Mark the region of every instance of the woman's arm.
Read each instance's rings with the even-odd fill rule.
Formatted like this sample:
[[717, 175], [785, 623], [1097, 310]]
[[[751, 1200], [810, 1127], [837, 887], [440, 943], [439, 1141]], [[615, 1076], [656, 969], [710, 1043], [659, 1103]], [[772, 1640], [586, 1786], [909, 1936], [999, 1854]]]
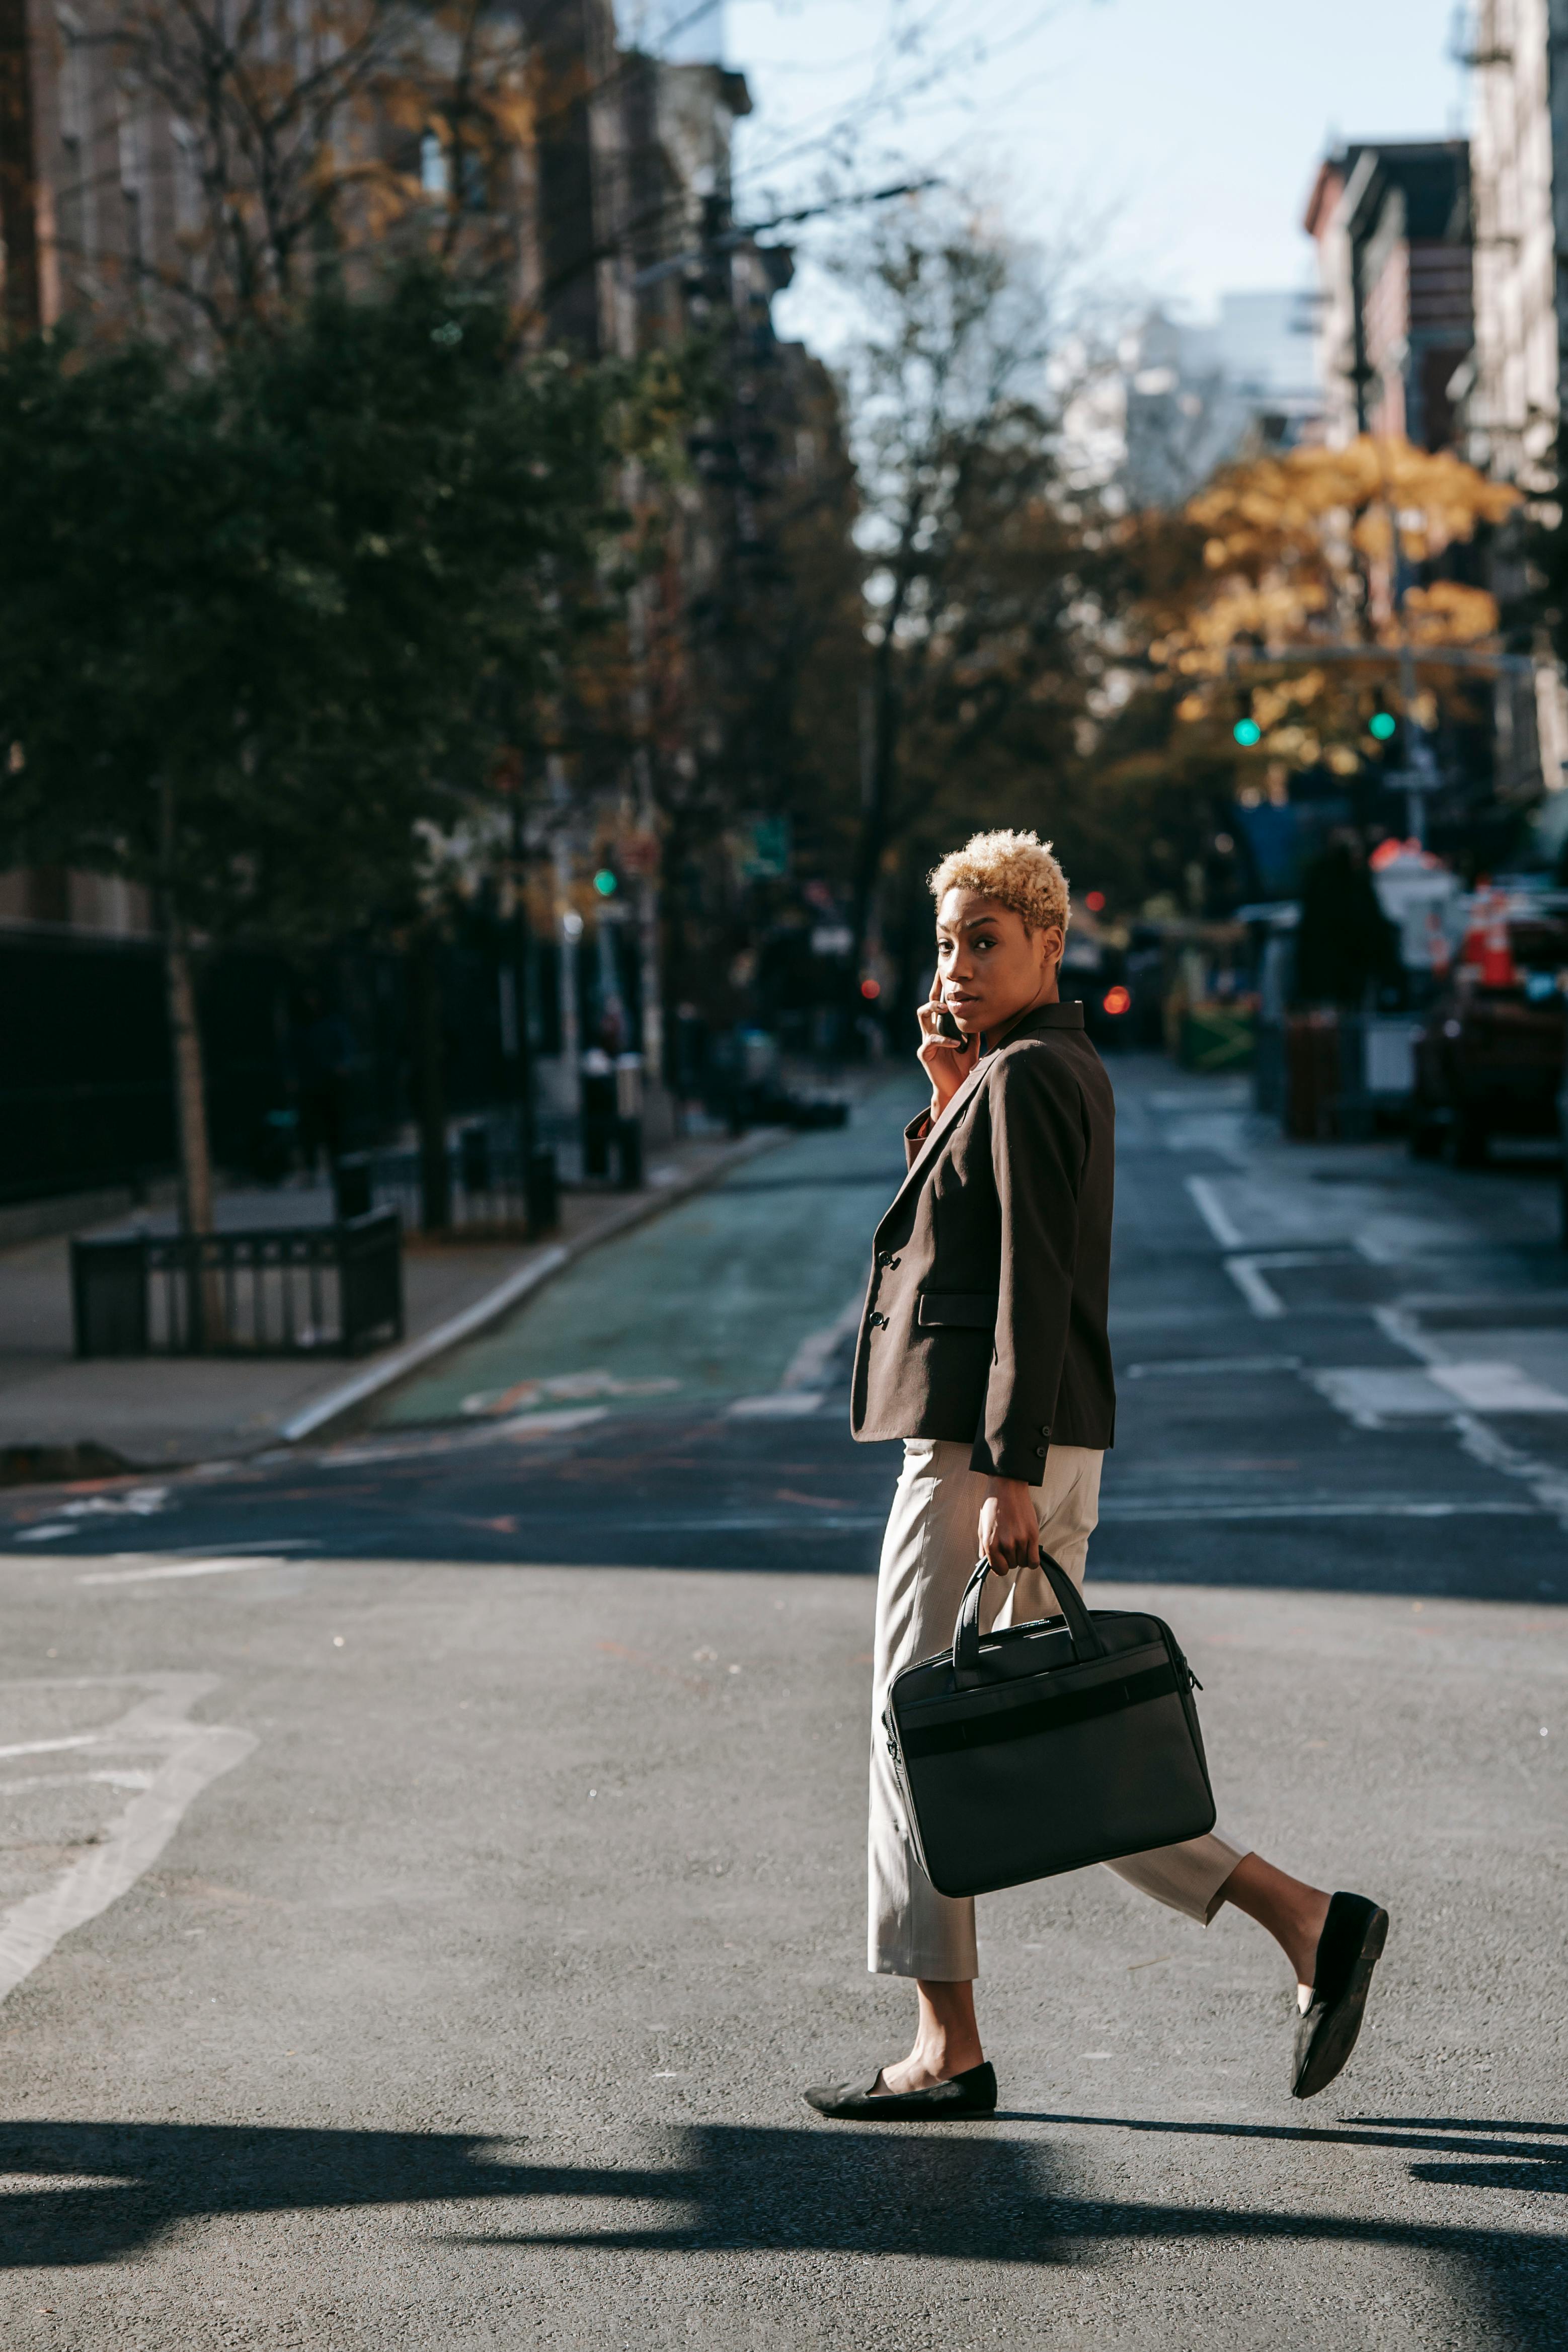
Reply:
[[1081, 1099], [1076, 1080], [1049, 1049], [1027, 1048], [999, 1057], [994, 1077], [985, 1082], [992, 1160], [1000, 1219], [999, 1288], [994, 1355], [980, 1427], [972, 1452], [972, 1466], [990, 1478], [1034, 1486], [1042, 1479], [1069, 1331], [1079, 1223], [1078, 1194], [1088, 1150]]
[[982, 1506], [979, 1523], [980, 1549], [995, 1573], [1007, 1573], [1026, 1565], [1039, 1565], [1039, 1526], [1026, 1481], [993, 1477], [988, 1481], [987, 1495]]

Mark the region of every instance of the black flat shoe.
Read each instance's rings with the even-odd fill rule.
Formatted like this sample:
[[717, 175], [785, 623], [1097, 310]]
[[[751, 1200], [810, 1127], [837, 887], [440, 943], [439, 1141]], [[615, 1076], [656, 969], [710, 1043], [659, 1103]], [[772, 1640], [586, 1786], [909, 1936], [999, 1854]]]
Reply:
[[1333, 1894], [1315, 1958], [1311, 2002], [1297, 2027], [1292, 2095], [1302, 2100], [1319, 2094], [1333, 2081], [1349, 2059], [1358, 2037], [1373, 1969], [1384, 1949], [1389, 1922], [1387, 1913], [1366, 1897], [1344, 1893]]
[[997, 2086], [994, 2069], [987, 2061], [948, 2080], [924, 2089], [895, 2094], [876, 2091], [880, 2069], [866, 2083], [814, 2086], [802, 2094], [808, 2105], [826, 2116], [849, 2120], [942, 2120], [991, 2115], [997, 2105]]

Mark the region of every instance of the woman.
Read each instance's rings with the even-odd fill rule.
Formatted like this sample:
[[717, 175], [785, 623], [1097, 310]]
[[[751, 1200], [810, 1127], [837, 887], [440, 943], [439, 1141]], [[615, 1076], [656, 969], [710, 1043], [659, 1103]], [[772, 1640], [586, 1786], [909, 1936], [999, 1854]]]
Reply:
[[[973, 1902], [939, 1895], [917, 1861], [879, 1723], [889, 1685], [903, 1668], [948, 1646], [962, 1591], [981, 1552], [1000, 1580], [982, 1623], [1028, 1622], [1055, 1611], [1038, 1560], [1042, 1547], [1080, 1584], [1096, 1517], [1102, 1454], [1113, 1441], [1114, 1393], [1107, 1326], [1113, 1170], [1114, 1097], [1077, 1004], [1061, 1003], [1057, 983], [1069, 912], [1067, 881], [1049, 847], [1030, 832], [979, 835], [935, 869], [937, 965], [918, 1056], [932, 1085], [931, 1108], [907, 1129], [909, 1175], [879, 1227], [854, 1374], [852, 1431], [860, 1441], [902, 1438], [906, 1454], [883, 1545], [877, 1606], [869, 1843], [869, 1969], [915, 1979], [919, 2022], [910, 2055], [863, 2081], [808, 2090], [808, 2103], [826, 2115], [859, 2120], [989, 2113], [996, 2105], [996, 2079], [982, 2051], [972, 1990], [977, 1969]], [[1132, 1885], [1205, 1926], [1227, 1901], [1269, 1930], [1295, 1969], [1300, 2011], [1290, 2087], [1301, 2098], [1324, 2089], [1351, 2055], [1387, 1926], [1386, 1913], [1364, 1896], [1327, 1893], [1285, 1874], [1217, 1825], [1207, 1836], [1109, 1865]]]

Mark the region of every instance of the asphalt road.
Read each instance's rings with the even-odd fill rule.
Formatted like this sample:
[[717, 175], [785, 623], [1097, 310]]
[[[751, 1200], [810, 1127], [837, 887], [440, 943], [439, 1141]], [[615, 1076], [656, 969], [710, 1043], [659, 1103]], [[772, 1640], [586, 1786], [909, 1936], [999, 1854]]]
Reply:
[[1222, 1811], [1280, 1863], [1388, 1901], [1395, 1932], [1353, 2069], [1309, 2108], [1284, 2095], [1292, 2001], [1278, 1957], [1234, 1914], [1203, 1933], [1097, 1872], [994, 1898], [983, 1909], [984, 2005], [1004, 2111], [984, 2126], [834, 2128], [799, 2105], [798, 2086], [898, 2047], [907, 1992], [863, 1975], [860, 1871], [871, 1570], [895, 1462], [844, 1434], [848, 1307], [914, 1090], [893, 1086], [844, 1135], [805, 1138], [589, 1259], [515, 1320], [384, 1404], [375, 1424], [329, 1448], [209, 1475], [5, 1496], [0, 1542], [9, 1658], [0, 1709], [0, 2221], [4, 2352], [47, 2347], [858, 2347], [1568, 2345], [1563, 1953], [1568, 1668], [1568, 1289], [1550, 1170], [1517, 1163], [1473, 1176], [1408, 1164], [1394, 1146], [1286, 1148], [1254, 1133], [1236, 1088], [1121, 1063], [1117, 1341], [1123, 1410], [1090, 1576], [1143, 1588], [1194, 1655]]

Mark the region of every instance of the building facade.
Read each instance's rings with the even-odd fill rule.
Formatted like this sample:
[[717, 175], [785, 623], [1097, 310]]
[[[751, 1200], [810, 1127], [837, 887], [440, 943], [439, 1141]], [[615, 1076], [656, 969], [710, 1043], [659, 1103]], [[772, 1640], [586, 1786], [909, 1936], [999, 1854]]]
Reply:
[[1556, 441], [1562, 418], [1567, 297], [1562, 257], [1568, 252], [1568, 0], [1483, 0], [1469, 20], [1467, 53], [1473, 78], [1472, 156], [1476, 254], [1475, 352], [1465, 406], [1471, 460], [1529, 489], [1550, 491], [1555, 481]]
[[1454, 446], [1463, 428], [1459, 409], [1474, 335], [1470, 166], [1466, 141], [1351, 143], [1324, 157], [1316, 177], [1303, 223], [1317, 247], [1320, 285], [1317, 366], [1322, 398], [1324, 439], [1340, 446], [1362, 434], [1401, 436], [1432, 451]]

